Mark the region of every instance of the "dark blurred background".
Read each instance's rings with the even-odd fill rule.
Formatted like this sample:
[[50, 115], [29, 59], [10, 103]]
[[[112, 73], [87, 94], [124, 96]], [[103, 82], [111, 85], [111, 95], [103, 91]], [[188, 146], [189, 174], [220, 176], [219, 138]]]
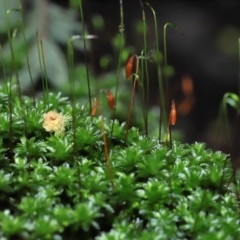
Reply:
[[[178, 112], [178, 122], [175, 128], [183, 133], [183, 141], [191, 143], [195, 141], [205, 141], [209, 147], [219, 149], [225, 152], [229, 152], [228, 144], [225, 130], [221, 129], [217, 146], [215, 146], [215, 132], [219, 108], [223, 95], [227, 92], [238, 93], [239, 85], [239, 71], [238, 40], [240, 36], [240, 1], [166, 1], [150, 0], [148, 1], [155, 10], [158, 21], [159, 48], [163, 51], [163, 27], [165, 23], [172, 22], [183, 32], [184, 36], [170, 26], [167, 30], [167, 51], [168, 63], [174, 68], [174, 75], [169, 78], [169, 102], [175, 98]], [[119, 32], [120, 17], [118, 0], [82, 0], [84, 12], [85, 21], [89, 34], [97, 35], [98, 39], [92, 41], [91, 55], [95, 58], [89, 58], [95, 74], [103, 74], [99, 62], [102, 56], [108, 54], [113, 56], [114, 50], [110, 42]], [[143, 48], [143, 37], [137, 30], [139, 22], [143, 19], [140, 1], [123, 0], [125, 45], [133, 47], [129, 55], [134, 53], [139, 54]], [[148, 30], [147, 35], [147, 42], [149, 49], [155, 45], [155, 33], [152, 13], [146, 5], [144, 5]], [[150, 72], [150, 89], [151, 93], [150, 106], [158, 106], [158, 90], [156, 68]], [[55, 0], [43, 0], [46, 4], [53, 3], [65, 9], [73, 8], [78, 5], [78, 0], [65, 1]], [[98, 30], [94, 27], [93, 18], [97, 16], [104, 22], [104, 28]], [[25, 12], [32, 11], [31, 1], [25, 0]], [[230, 111], [229, 116], [230, 125], [235, 121], [235, 111]], [[235, 143], [235, 158], [239, 157], [238, 148], [239, 142], [237, 137]], [[77, 53], [76, 61], [84, 61], [83, 54]], [[64, 12], [61, 20], [63, 25], [65, 20]], [[64, 52], [64, 44], [60, 44]], [[79, 12], [79, 7], [74, 8]], [[77, 19], [81, 21], [78, 14]], [[62, 31], [60, 27], [57, 31]], [[110, 68], [109, 71], [116, 70]]]
[[[220, 149], [228, 153], [229, 151], [226, 133], [224, 129], [220, 129], [220, 134], [218, 138], [218, 146], [215, 146], [216, 127], [219, 108], [224, 94], [228, 92], [238, 93], [239, 83], [239, 71], [238, 40], [240, 36], [240, 1], [164, 1], [150, 0], [148, 1], [155, 10], [158, 20], [160, 48], [163, 49], [163, 27], [165, 23], [171, 22], [178, 26], [184, 33], [184, 37], [171, 27], [167, 28], [167, 49], [168, 63], [172, 65], [175, 71], [174, 76], [169, 79], [170, 93], [170, 98], [175, 98], [178, 109], [179, 120], [176, 127], [183, 129], [186, 142], [202, 141], [206, 142], [209, 147]], [[106, 42], [117, 33], [120, 22], [119, 15], [119, 1], [83, 1], [86, 10], [85, 14], [87, 21], [91, 22], [91, 17], [95, 14], [100, 14], [103, 18], [107, 28], [100, 35], [100, 40], [95, 42], [95, 50], [98, 55], [105, 51], [112, 52], [107, 46]], [[136, 23], [143, 18], [139, 1], [123, 1], [126, 44], [134, 46], [138, 54], [143, 47], [143, 40], [136, 32]], [[154, 42], [155, 36], [152, 12], [145, 6], [146, 21], [148, 26], [147, 40], [150, 48]], [[151, 74], [151, 104], [158, 104], [158, 94], [157, 80], [156, 72]], [[233, 123], [235, 118], [235, 112], [230, 110], [229, 115], [230, 127]], [[184, 83], [192, 85], [192, 93], [186, 93], [187, 89], [184, 90]], [[235, 149], [238, 149], [239, 142], [237, 137]], [[234, 150], [234, 156], [238, 157], [238, 150]], [[190, 97], [186, 96], [188, 94], [192, 95]]]

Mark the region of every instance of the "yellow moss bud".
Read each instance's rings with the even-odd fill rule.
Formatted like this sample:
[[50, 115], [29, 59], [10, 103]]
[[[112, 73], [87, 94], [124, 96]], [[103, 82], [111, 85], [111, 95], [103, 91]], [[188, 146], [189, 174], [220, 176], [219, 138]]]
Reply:
[[60, 135], [64, 133], [65, 129], [65, 128], [67, 124], [71, 118], [72, 117], [70, 117], [66, 115], [61, 114], [54, 111], [49, 111], [48, 113], [44, 114], [43, 119], [44, 117], [43, 126], [43, 127], [46, 131], [51, 132], [55, 132], [55, 135]]

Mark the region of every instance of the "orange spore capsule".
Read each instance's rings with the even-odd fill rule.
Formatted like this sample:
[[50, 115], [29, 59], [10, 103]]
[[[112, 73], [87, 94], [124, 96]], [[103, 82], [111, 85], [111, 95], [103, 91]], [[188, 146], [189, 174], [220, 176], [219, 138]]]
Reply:
[[133, 63], [135, 55], [132, 55], [128, 60], [126, 66], [126, 78], [129, 79], [130, 79], [131, 75], [132, 75]]
[[106, 95], [107, 97], [108, 105], [110, 109], [114, 109], [115, 107], [115, 100], [114, 96], [109, 90], [105, 90]]
[[97, 109], [97, 104], [98, 106], [97, 100], [98, 99], [94, 98], [94, 101], [92, 109], [90, 114], [93, 118], [95, 116]]
[[177, 120], [177, 113], [175, 105], [175, 101], [173, 99], [172, 102], [171, 106], [170, 119], [170, 123], [171, 125], [175, 125]]

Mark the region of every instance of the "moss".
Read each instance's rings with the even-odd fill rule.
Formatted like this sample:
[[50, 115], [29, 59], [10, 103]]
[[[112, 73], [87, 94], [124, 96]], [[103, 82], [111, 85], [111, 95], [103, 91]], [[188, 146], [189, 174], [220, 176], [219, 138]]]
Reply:
[[[76, 106], [77, 110], [76, 134], [74, 135], [71, 119], [63, 135], [55, 135], [51, 132], [46, 132], [42, 126], [43, 122], [43, 115], [50, 109], [45, 106], [41, 98], [37, 100], [35, 108], [30, 99], [26, 98], [26, 105], [23, 110], [19, 104], [13, 104], [12, 115], [12, 134], [8, 133], [11, 122], [2, 121], [1, 128], [0, 188], [1, 192], [0, 203], [0, 239], [110, 239], [237, 239], [240, 233], [238, 208], [235, 194], [227, 187], [232, 175], [232, 168], [227, 155], [207, 149], [204, 143], [184, 144], [173, 141], [172, 150], [154, 138], [148, 138], [140, 134], [137, 128], [130, 128], [127, 142], [124, 141], [125, 131], [125, 125], [114, 121], [114, 127], [111, 135], [112, 121], [105, 120], [105, 134], [107, 138], [109, 153], [109, 158], [113, 175], [114, 189], [112, 186], [105, 160], [103, 139], [101, 129], [101, 118], [89, 116], [89, 110]], [[69, 114], [72, 104], [60, 95], [50, 94], [54, 109], [60, 109], [63, 114]], [[0, 119], [9, 119], [10, 113], [8, 109], [2, 107], [0, 111]], [[0, 102], [5, 102], [7, 98], [3, 92], [0, 96]], [[24, 110], [28, 113], [26, 122], [23, 117]], [[17, 99], [12, 99], [13, 103], [17, 103]]]

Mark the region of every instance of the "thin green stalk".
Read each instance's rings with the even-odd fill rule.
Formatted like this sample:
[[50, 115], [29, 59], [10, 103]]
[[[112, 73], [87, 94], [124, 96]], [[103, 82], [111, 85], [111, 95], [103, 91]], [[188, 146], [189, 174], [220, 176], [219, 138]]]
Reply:
[[[68, 66], [69, 82], [70, 90], [72, 97], [72, 112], [73, 132], [73, 159], [76, 163], [77, 167], [78, 180], [80, 195], [80, 200], [82, 200], [82, 193], [81, 189], [82, 189], [81, 173], [80, 167], [78, 161], [76, 160], [77, 154], [76, 132], [77, 130], [77, 117], [76, 100], [75, 87], [75, 83], [73, 74], [74, 70], [74, 60], [73, 41], [86, 38], [91, 39], [96, 37], [92, 35], [86, 36], [75, 35], [68, 39], [67, 55], [68, 57]], [[91, 110], [91, 97], [93, 96], [90, 96], [90, 102], [89, 100], [90, 108]]]
[[73, 161], [76, 163], [78, 179], [79, 189], [79, 195], [81, 201], [82, 199], [82, 190], [81, 192], [82, 187], [81, 174], [80, 167], [77, 160], [76, 161], [77, 153], [76, 134], [76, 129], [77, 125], [76, 118], [76, 106], [75, 87], [75, 82], [73, 78], [74, 62], [74, 55], [72, 42], [77, 39], [80, 39], [80, 36], [72, 36], [68, 41], [67, 56], [68, 54], [68, 67], [69, 81], [70, 89], [72, 96], [72, 112], [73, 132]]
[[25, 28], [23, 22], [23, 15], [21, 1], [19, 0], [19, 3], [21, 11], [20, 10], [21, 16], [21, 24], [22, 32], [24, 40], [25, 47], [26, 49], [26, 53], [27, 65], [30, 78], [32, 87], [33, 99], [33, 103], [34, 107], [36, 107], [35, 92], [33, 80], [30, 67], [29, 58], [28, 52], [28, 48], [25, 32]]
[[75, 125], [77, 124], [74, 124], [76, 120], [76, 112], [75, 108], [76, 103], [75, 88], [75, 82], [73, 78], [74, 64], [74, 57], [73, 46], [72, 44], [73, 40], [78, 39], [79, 39], [79, 36], [72, 36], [68, 41], [68, 64], [69, 82], [70, 90], [72, 97], [72, 111], [73, 125], [74, 139], [75, 141], [75, 136], [76, 132]]
[[[113, 188], [115, 188], [115, 186], [113, 178], [113, 174], [109, 158], [108, 148], [106, 136], [105, 132], [104, 121], [102, 110], [100, 95], [99, 98], [99, 109], [101, 120], [101, 129], [104, 145], [105, 161], [106, 161], [107, 169], [109, 176], [112, 187]], [[100, 93], [102, 92], [101, 90]]]
[[168, 26], [172, 27], [179, 31], [181, 32], [179, 33], [182, 33], [175, 24], [169, 22], [164, 25], [164, 34], [163, 32], [164, 40], [164, 59], [165, 71], [164, 73], [165, 77], [165, 81], [166, 97], [166, 109], [168, 109], [168, 78], [167, 65], [168, 67], [167, 62], [167, 46], [166, 31]]
[[[235, 123], [232, 125], [234, 126], [232, 132], [231, 140], [230, 141], [233, 148], [234, 145], [234, 141], [235, 143], [236, 136], [238, 132], [238, 129], [239, 125], [238, 127], [239, 117], [239, 109], [237, 112], [237, 115], [235, 119]], [[237, 169], [239, 166], [236, 166]]]
[[43, 92], [43, 98], [45, 108], [47, 104], [48, 106], [48, 100], [46, 98], [45, 85], [46, 81], [43, 69], [43, 65], [42, 61], [43, 57], [41, 57], [41, 53], [40, 42], [38, 31], [36, 33], [37, 44], [38, 52], [38, 56], [40, 68], [41, 77]]
[[[227, 104], [228, 104], [232, 107], [238, 111], [239, 111], [239, 105], [240, 103], [239, 96], [233, 93], [225, 93], [222, 101], [220, 110], [218, 119], [219, 118], [217, 126], [217, 130], [216, 139], [217, 137], [217, 136], [219, 128], [219, 123], [222, 118], [225, 124], [227, 134], [227, 138], [229, 145], [229, 150], [231, 155], [233, 152], [233, 144], [229, 128], [229, 125], [227, 115]], [[224, 170], [223, 173], [220, 183], [220, 185], [219, 187], [221, 188], [223, 182], [224, 176]], [[224, 169], [226, 166], [226, 164], [228, 160], [227, 157], [224, 163]], [[235, 177], [235, 173], [233, 173], [233, 177]]]
[[[11, 90], [12, 89], [8, 85], [7, 77], [6, 72], [4, 61], [2, 49], [2, 45], [0, 43], [0, 55], [2, 64], [3, 74], [4, 79], [6, 82], [6, 86], [7, 92], [8, 98]], [[9, 101], [11, 101], [10, 98]]]
[[124, 45], [124, 33], [123, 35], [124, 29], [124, 20], [123, 9], [123, 5], [122, 0], [119, 0], [120, 8], [120, 24], [119, 28], [121, 44], [120, 45], [118, 61], [117, 72], [116, 84], [115, 93], [115, 108], [113, 114], [113, 118], [112, 125], [111, 129], [110, 138], [112, 137], [114, 127], [116, 111], [117, 107], [117, 97], [119, 84], [120, 74], [122, 58], [122, 53]]
[[215, 144], [214, 148], [216, 149], [217, 147], [219, 135], [220, 130], [219, 132], [221, 126], [223, 125], [223, 103], [221, 103], [221, 105], [219, 109], [218, 118], [217, 118], [218, 120], [217, 121], [215, 133], [215, 139], [214, 144]]
[[[13, 40], [16, 35], [16, 31], [14, 31], [13, 39], [12, 36], [11, 38], [9, 19], [9, 14], [12, 12], [19, 12], [22, 10], [18, 9], [11, 9], [7, 10], [6, 1], [4, 1], [5, 12], [5, 16], [7, 27], [7, 33], [10, 47], [11, 53], [11, 57], [12, 61], [11, 62], [12, 66], [11, 67], [13, 72], [15, 72], [17, 82], [19, 98], [20, 108], [21, 106], [23, 118], [25, 131], [25, 136], [27, 140], [26, 143], [27, 153], [30, 152], [28, 150], [29, 147], [28, 144], [28, 131], [26, 118], [26, 114], [24, 109], [23, 106], [22, 96], [20, 84], [18, 72], [16, 62], [15, 56], [13, 48]], [[12, 125], [13, 120], [12, 118], [12, 103], [9, 104], [10, 113], [9, 120], [10, 120], [9, 133], [10, 156], [10, 159], [13, 160], [12, 143], [13, 132]], [[10, 101], [11, 102], [12, 102], [12, 95], [11, 90], [10, 91], [10, 95], [9, 97]], [[29, 157], [28, 154], [26, 155], [28, 161], [29, 161]], [[11, 82], [12, 81], [12, 77], [11, 75], [10, 81]], [[10, 83], [10, 89], [12, 84]]]
[[[236, 134], [237, 134], [238, 122], [239, 122], [240, 106], [240, 102], [238, 105], [237, 111], [237, 115], [235, 123], [235, 127], [234, 128], [232, 142], [234, 142]], [[240, 100], [240, 37], [238, 40], [238, 50], [239, 64], [238, 62], [239, 66], [239, 89], [238, 96]], [[239, 167], [239, 163], [236, 167], [237, 168]]]
[[[223, 111], [223, 100], [221, 106], [222, 107], [220, 107], [218, 115], [218, 120], [216, 126], [215, 142], [215, 146], [216, 144], [215, 149], [217, 145], [217, 140], [219, 135], [219, 131], [222, 124], [223, 124], [223, 120], [222, 119], [224, 118]], [[224, 171], [223, 172], [219, 186], [219, 192], [222, 188], [222, 186], [224, 178]], [[226, 158], [223, 165], [223, 169], [225, 169], [225, 168], [227, 164], [228, 159]]]
[[7, 92], [8, 99], [9, 117], [9, 152], [11, 162], [13, 159], [13, 141], [12, 143], [13, 135], [13, 123], [12, 118], [13, 114], [12, 99], [12, 76], [10, 76], [9, 86], [8, 84], [6, 72], [3, 55], [1, 44], [0, 45], [0, 52], [2, 64], [3, 72], [4, 79], [6, 80]]
[[[144, 88], [144, 94], [145, 112], [144, 120], [145, 126], [145, 133], [147, 137], [148, 135], [148, 112], [149, 94], [149, 77], [148, 73], [147, 56], [147, 49], [146, 32], [146, 20], [144, 8], [141, 0], [140, 1], [142, 9], [143, 26], [143, 30], [144, 46], [144, 64], [146, 76], [146, 91]], [[145, 75], [142, 75], [142, 79], [144, 76]], [[143, 78], [142, 81], [143, 82], [144, 82]]]
[[42, 59], [43, 72], [45, 87], [44, 91], [46, 95], [47, 103], [48, 108], [49, 106], [49, 92], [48, 87], [47, 74], [45, 60], [44, 56], [44, 52], [43, 43], [41, 39], [40, 41], [40, 48]]
[[[142, 106], [143, 119], [143, 123], [145, 130], [145, 134], [146, 132], [146, 117], [145, 119], [146, 113], [146, 107], [145, 103], [144, 90], [144, 84], [142, 79], [144, 79], [144, 69], [143, 67], [139, 68], [141, 69], [141, 79], [139, 79], [140, 87], [141, 104]], [[141, 62], [141, 66], [144, 66], [144, 56], [143, 54], [144, 50], [142, 50], [140, 58]]]
[[[21, 91], [19, 79], [18, 73], [17, 69], [15, 56], [13, 48], [13, 39], [10, 32], [9, 17], [8, 17], [11, 12], [20, 12], [20, 10], [18, 9], [12, 9], [6, 10], [6, 1], [4, 1], [6, 13], [5, 16], [6, 17], [7, 31], [8, 38], [11, 52], [12, 64], [12, 69], [15, 73], [17, 81], [19, 97], [21, 102]], [[16, 36], [16, 32], [15, 30], [13, 36]]]
[[239, 101], [239, 99], [237, 95], [232, 93], [227, 93], [224, 95], [223, 102], [223, 115], [225, 123], [227, 134], [227, 138], [228, 140], [230, 153], [232, 153], [232, 149], [231, 136], [229, 128], [229, 125], [227, 115], [227, 104], [231, 105], [229, 106], [234, 106], [232, 105], [231, 104], [231, 100], [234, 100], [234, 98], [238, 99], [238, 103]]
[[240, 37], [238, 40], [238, 50], [239, 64], [239, 88], [238, 95], [240, 98]]
[[147, 7], [148, 5], [151, 10], [154, 18], [155, 37], [156, 44], [157, 60], [157, 71], [158, 75], [159, 91], [160, 96], [159, 101], [160, 108], [159, 127], [159, 141], [160, 143], [162, 133], [161, 135], [162, 124], [163, 122], [164, 128], [165, 129], [166, 129], [167, 123], [167, 113], [165, 101], [165, 95], [163, 85], [162, 72], [161, 68], [159, 51], [158, 36], [158, 31], [157, 20], [155, 11], [151, 6], [149, 3], [146, 3]]
[[129, 107], [127, 121], [126, 126], [125, 141], [126, 142], [128, 135], [130, 121], [132, 108], [133, 107], [134, 97], [135, 90], [136, 86], [136, 83], [138, 78], [137, 73], [138, 75], [139, 63], [139, 58], [140, 57], [136, 56], [136, 62], [137, 60], [136, 67], [136, 72], [133, 76], [133, 84], [131, 96], [130, 105]]
[[86, 47], [86, 41], [85, 34], [86, 34], [85, 30], [84, 17], [83, 13], [82, 0], [79, 0], [79, 4], [80, 12], [81, 17], [83, 34], [82, 33], [83, 37], [84, 51], [84, 52], [86, 68], [87, 83], [88, 87], [88, 95], [90, 107], [90, 114], [91, 112], [92, 106], [91, 101], [91, 97], [90, 80], [89, 76], [88, 61]]
[[[238, 99], [238, 103], [236, 108], [237, 114], [234, 125], [234, 128], [232, 132], [233, 132], [232, 135], [232, 140], [231, 138], [232, 145], [234, 143], [236, 135], [237, 135], [237, 133], [239, 122], [240, 106], [240, 37], [238, 40], [238, 49], [239, 65], [239, 84]], [[239, 163], [240, 161], [238, 161], [236, 166], [236, 170], [239, 166]]]

